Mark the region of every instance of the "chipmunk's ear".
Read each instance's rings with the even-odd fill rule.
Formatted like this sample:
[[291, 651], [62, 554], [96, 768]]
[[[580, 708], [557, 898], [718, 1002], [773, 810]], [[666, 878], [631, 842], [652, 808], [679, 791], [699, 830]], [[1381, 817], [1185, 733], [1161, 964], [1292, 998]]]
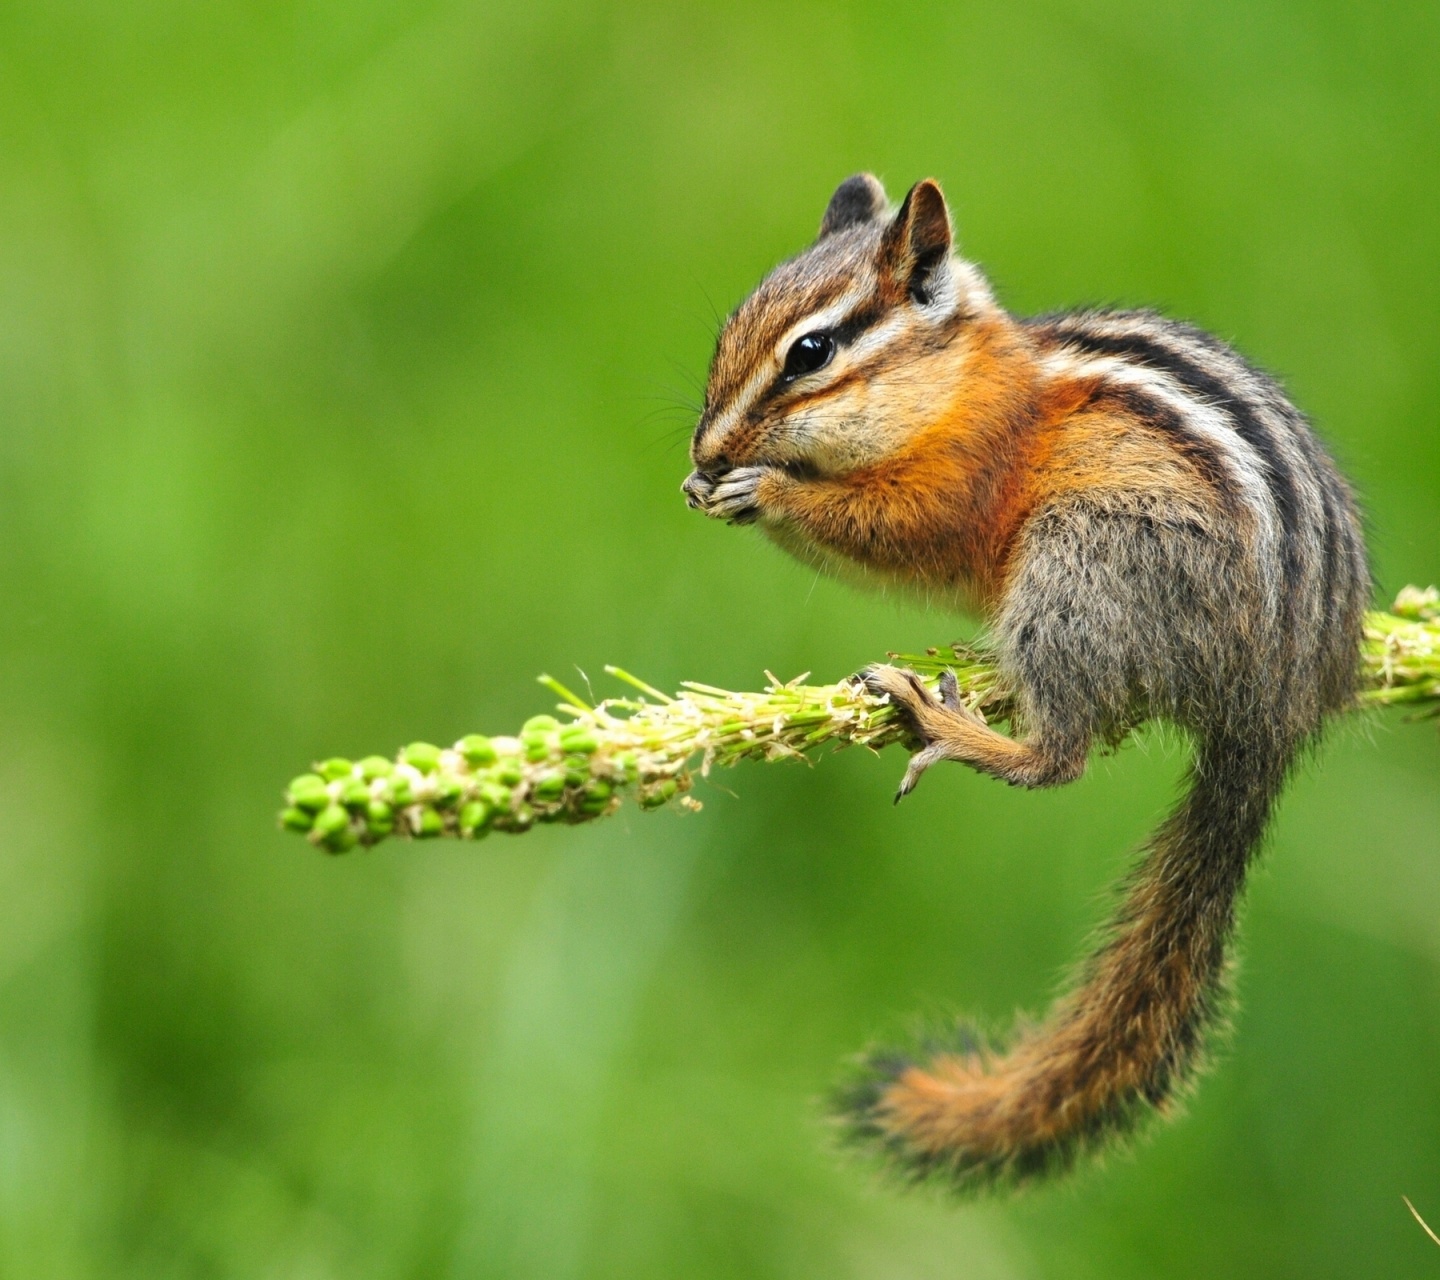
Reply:
[[912, 187], [892, 222], [885, 229], [880, 248], [881, 269], [897, 291], [907, 293], [922, 305], [929, 302], [947, 274], [953, 236], [949, 211], [939, 185], [932, 179], [924, 179]]
[[831, 197], [820, 226], [818, 238], [822, 239], [836, 232], [858, 225], [878, 220], [886, 211], [887, 199], [883, 185], [874, 175], [862, 172], [843, 181]]

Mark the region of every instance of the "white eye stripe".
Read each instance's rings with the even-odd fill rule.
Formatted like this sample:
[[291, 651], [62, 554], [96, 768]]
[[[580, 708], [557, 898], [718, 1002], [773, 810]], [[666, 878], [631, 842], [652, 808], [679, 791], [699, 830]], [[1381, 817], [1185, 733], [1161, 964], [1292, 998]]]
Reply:
[[809, 376], [813, 379], [834, 379], [862, 364], [898, 338], [917, 327], [914, 318], [903, 313], [896, 313], [883, 322], [865, 329], [851, 341], [837, 348], [834, 355], [824, 368]]
[[908, 329], [915, 327], [912, 319], [902, 313], [897, 313], [885, 321], [862, 332], [847, 348], [849, 363], [853, 364], [871, 355]]
[[[839, 327], [873, 300], [873, 291], [856, 289], [849, 292], [836, 302], [789, 327], [775, 349], [775, 367], [763, 367], [756, 370], [730, 399], [729, 403], [707, 428], [706, 438], [722, 439], [742, 422], [755, 405], [772, 388], [778, 370], [783, 370], [786, 356], [794, 342], [808, 333]], [[866, 330], [836, 355], [844, 354], [844, 360], [832, 359], [825, 372], [853, 366], [856, 360], [868, 357], [914, 323], [911, 317], [899, 312], [884, 322]]]
[[830, 330], [839, 326], [871, 298], [871, 293], [868, 289], [851, 291], [829, 306], [811, 314], [787, 329], [776, 345], [774, 354], [777, 366], [783, 368], [787, 354], [795, 341], [806, 334], [820, 330]]

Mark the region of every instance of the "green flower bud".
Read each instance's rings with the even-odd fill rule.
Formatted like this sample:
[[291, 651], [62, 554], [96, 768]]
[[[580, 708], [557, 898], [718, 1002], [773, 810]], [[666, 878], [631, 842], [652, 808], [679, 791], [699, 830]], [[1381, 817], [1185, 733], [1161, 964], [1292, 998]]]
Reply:
[[588, 767], [582, 758], [572, 757], [566, 761], [565, 779], [566, 785], [575, 788], [583, 787], [590, 777]]
[[392, 773], [394, 767], [391, 761], [383, 757], [373, 755], [364, 758], [358, 763], [362, 774], [367, 781], [372, 781], [377, 778], [386, 777]]
[[590, 730], [582, 726], [571, 726], [561, 731], [560, 744], [563, 752], [589, 756], [598, 749], [598, 741]]
[[416, 837], [423, 839], [438, 837], [444, 832], [444, 820], [440, 813], [434, 808], [427, 805], [422, 808], [415, 832]]
[[343, 807], [337, 804], [331, 804], [317, 814], [312, 827], [313, 832], [323, 839], [348, 828], [350, 820], [349, 815]]
[[280, 816], [281, 825], [288, 830], [301, 833], [307, 833], [312, 829], [313, 821], [313, 814], [303, 809], [293, 806], [285, 809]]
[[612, 757], [612, 763], [615, 768], [627, 782], [634, 782], [638, 777], [638, 764], [633, 753], [629, 752], [621, 752]]
[[[390, 805], [378, 800], [372, 800], [366, 805], [365, 816], [368, 828], [375, 834], [389, 834], [394, 828], [395, 822], [394, 811]], [[379, 829], [383, 827], [383, 832]]]
[[467, 838], [481, 838], [489, 833], [488, 823], [492, 815], [492, 810], [483, 801], [471, 801], [462, 808], [459, 817], [459, 829], [461, 834]]
[[433, 773], [439, 766], [441, 753], [439, 747], [426, 742], [414, 742], [405, 747], [400, 754], [402, 759], [423, 774]]
[[608, 780], [593, 777], [587, 782], [581, 795], [580, 812], [589, 816], [597, 816], [607, 811], [611, 805], [615, 789]]
[[526, 758], [531, 762], [539, 762], [548, 758], [551, 753], [549, 734], [534, 732], [524, 732], [521, 736]]
[[357, 835], [348, 826], [325, 836], [321, 843], [326, 850], [333, 853], [344, 853], [354, 848], [359, 842]]
[[330, 802], [330, 797], [324, 780], [316, 774], [311, 773], [300, 775], [292, 780], [287, 790], [287, 797], [292, 805], [308, 810], [317, 811], [326, 807]]
[[464, 793], [464, 784], [454, 777], [444, 776], [437, 780], [435, 805], [440, 808], [448, 808], [453, 806]]
[[370, 801], [370, 792], [368, 786], [359, 779], [352, 778], [347, 782], [343, 783], [341, 789], [340, 802], [348, 808], [357, 808], [365, 806]]
[[478, 789], [478, 797], [493, 810], [508, 812], [513, 804], [513, 794], [511, 790], [496, 783], [484, 783]]
[[390, 802], [397, 807], [405, 807], [412, 803], [414, 798], [412, 789], [409, 780], [402, 775], [397, 774], [392, 777], [390, 785]]
[[650, 810], [657, 809], [663, 806], [676, 795], [679, 789], [675, 779], [665, 779], [640, 796], [640, 804], [643, 809]]
[[322, 762], [317, 768], [317, 772], [328, 781], [336, 781], [351, 775], [353, 768], [352, 762], [343, 758], [335, 757]]
[[550, 773], [537, 780], [532, 789], [532, 793], [537, 800], [548, 803], [559, 799], [563, 793], [566, 785], [565, 776], [560, 773]]
[[473, 734], [461, 739], [456, 745], [456, 749], [474, 769], [492, 765], [496, 760], [497, 754], [488, 737], [478, 734]]
[[521, 733], [522, 737], [527, 734], [532, 733], [548, 734], [556, 731], [561, 727], [558, 720], [549, 715], [538, 715], [530, 718], [522, 725]]
[[497, 782], [508, 787], [514, 787], [522, 781], [524, 774], [519, 762], [513, 757], [505, 757], [500, 760], [498, 766], [494, 771], [494, 776]]

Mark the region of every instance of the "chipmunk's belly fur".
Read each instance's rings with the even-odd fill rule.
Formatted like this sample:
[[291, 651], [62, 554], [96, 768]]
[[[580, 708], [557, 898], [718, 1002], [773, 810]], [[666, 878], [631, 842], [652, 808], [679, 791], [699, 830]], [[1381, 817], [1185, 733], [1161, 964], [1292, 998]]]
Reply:
[[870, 563], [865, 559], [817, 541], [807, 529], [784, 516], [762, 517], [758, 523], [763, 532], [781, 549], [819, 573], [858, 589], [900, 599], [924, 608], [988, 619], [993, 612], [994, 603], [985, 587], [971, 575], [959, 574], [947, 581], [936, 581], [885, 563]]

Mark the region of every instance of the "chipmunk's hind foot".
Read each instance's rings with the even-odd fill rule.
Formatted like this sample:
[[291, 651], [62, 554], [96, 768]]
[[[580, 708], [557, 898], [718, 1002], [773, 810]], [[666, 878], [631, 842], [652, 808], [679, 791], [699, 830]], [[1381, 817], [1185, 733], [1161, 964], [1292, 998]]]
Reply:
[[941, 760], [965, 760], [962, 735], [966, 728], [985, 728], [983, 719], [964, 705], [954, 673], [947, 670], [940, 677], [937, 693], [932, 693], [914, 671], [878, 663], [866, 669], [860, 677], [869, 691], [876, 696], [887, 696], [920, 746], [912, 755], [895, 797], [896, 804], [912, 791], [925, 771]]

